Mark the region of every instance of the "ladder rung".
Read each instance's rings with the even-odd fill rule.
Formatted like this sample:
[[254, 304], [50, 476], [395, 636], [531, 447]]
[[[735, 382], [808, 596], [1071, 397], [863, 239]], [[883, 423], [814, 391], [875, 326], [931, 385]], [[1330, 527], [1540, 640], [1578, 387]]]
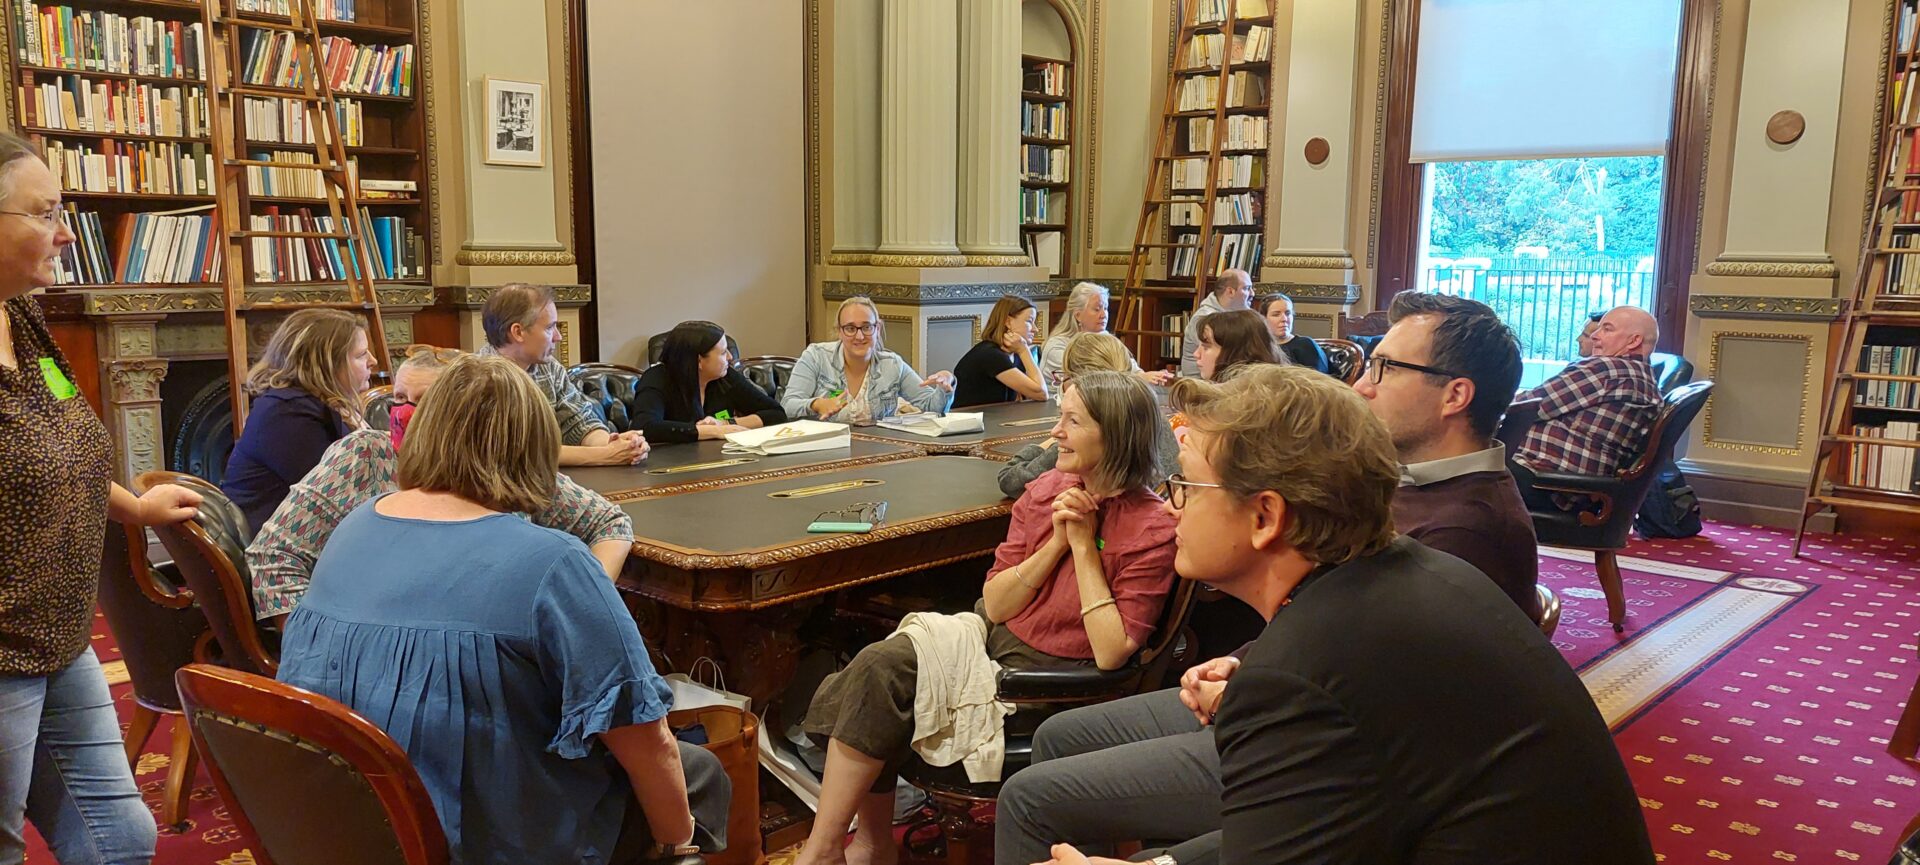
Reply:
[[312, 232], [277, 230], [244, 230], [232, 232], [230, 236], [234, 238], [302, 238], [332, 239], [345, 240], [351, 239], [348, 234], [336, 232]]
[[1920, 383], [1920, 376], [1855, 372], [1843, 372], [1838, 376], [1842, 379], [1846, 379], [1866, 381], [1876, 381]]
[[[1906, 513], [1920, 512], [1920, 506], [1895, 502], [1889, 502], [1850, 496], [1823, 495], [1808, 498], [1810, 502], [1819, 504], [1860, 507]], [[1890, 496], [1909, 496], [1913, 494], [1896, 491], [1874, 490], [1870, 494], [1882, 494]]]
[[310, 170], [329, 173], [336, 173], [344, 170], [338, 165], [324, 165], [316, 163], [309, 163], [289, 162], [270, 160], [230, 159], [224, 163], [228, 166], [265, 167]]
[[1920, 321], [1920, 311], [1863, 310], [1853, 312], [1855, 318], [1870, 319]]
[[1827, 435], [1822, 437], [1824, 441], [1839, 443], [1847, 443], [1884, 446], [1911, 449], [1920, 449], [1920, 440], [1889, 438], [1876, 438], [1859, 436], [1839, 435]]
[[284, 311], [306, 309], [328, 309], [358, 311], [369, 309], [369, 304], [362, 302], [344, 302], [328, 303], [324, 302], [308, 303], [291, 302], [289, 303], [251, 303], [244, 306], [242, 311]]
[[255, 85], [244, 85], [216, 89], [231, 94], [272, 98], [288, 99], [305, 102], [326, 102], [327, 98], [318, 94], [308, 95], [303, 91], [290, 88], [270, 87]]

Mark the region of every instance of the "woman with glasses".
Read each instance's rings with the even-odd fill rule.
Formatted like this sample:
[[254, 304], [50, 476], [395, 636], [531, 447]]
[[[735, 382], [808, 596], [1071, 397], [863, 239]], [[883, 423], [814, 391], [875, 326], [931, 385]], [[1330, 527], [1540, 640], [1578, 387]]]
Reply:
[[[1007, 539], [998, 547], [976, 612], [957, 616], [972, 641], [958, 649], [984, 653], [985, 660], [961, 654], [938, 669], [941, 680], [952, 681], [1006, 667], [1026, 669], [1093, 665], [1107, 671], [1124, 666], [1155, 629], [1173, 581], [1173, 518], [1150, 488], [1156, 476], [1154, 440], [1164, 425], [1146, 383], [1123, 372], [1099, 371], [1073, 377], [1066, 385], [1053, 435], [1057, 467], [1036, 479], [1014, 505]], [[898, 633], [863, 649], [844, 670], [827, 678], [816, 693], [802, 727], [817, 739], [826, 739], [827, 759], [813, 828], [797, 863], [892, 862], [898, 857], [892, 833], [895, 775], [917, 732], [917, 679], [925, 665], [910, 634]], [[844, 837], [857, 814], [860, 823], [851, 848], [843, 849]], [[952, 710], [929, 705], [928, 714]]]
[[54, 284], [56, 261], [76, 239], [60, 216], [61, 187], [31, 143], [0, 131], [0, 326], [0, 499], [0, 550], [5, 550], [6, 574], [0, 581], [0, 645], [0, 862], [20, 862], [25, 854], [25, 821], [31, 820], [57, 862], [146, 863], [153, 857], [157, 834], [154, 817], [141, 800], [126, 753], [108, 684], [90, 642], [103, 546], [110, 520], [129, 525], [169, 524], [194, 517], [200, 496], [173, 485], [158, 485], [139, 498], [113, 482], [112, 446], [30, 292]]
[[[1110, 334], [1102, 332], [1083, 332], [1070, 337], [1062, 351], [1063, 385], [1075, 376], [1104, 371], [1138, 374], [1133, 359], [1122, 342]], [[1042, 442], [1026, 445], [999, 472], [998, 481], [1003, 492], [1010, 497], [1018, 498], [1036, 478], [1055, 468], [1059, 454], [1057, 438], [1049, 437]], [[1177, 469], [1178, 449], [1171, 428], [1163, 424], [1155, 430], [1154, 443], [1156, 465], [1153, 479], [1156, 484]]]
[[1201, 378], [1216, 382], [1223, 381], [1228, 373], [1237, 366], [1248, 363], [1289, 363], [1270, 333], [1263, 317], [1250, 309], [1212, 313], [1201, 320], [1199, 326], [1199, 345], [1195, 352]]
[[710, 321], [685, 321], [670, 331], [665, 339], [660, 362], [646, 371], [639, 380], [635, 400], [635, 423], [650, 441], [665, 444], [724, 438], [731, 433], [784, 422], [787, 416], [781, 405], [735, 368], [724, 329]]
[[869, 425], [892, 414], [896, 403], [903, 398], [921, 412], [943, 413], [952, 402], [954, 374], [943, 370], [923, 378], [901, 357], [882, 346], [880, 315], [871, 298], [851, 297], [840, 303], [836, 318], [838, 340], [811, 344], [800, 355], [780, 402], [788, 418], [813, 418], [835, 422]]

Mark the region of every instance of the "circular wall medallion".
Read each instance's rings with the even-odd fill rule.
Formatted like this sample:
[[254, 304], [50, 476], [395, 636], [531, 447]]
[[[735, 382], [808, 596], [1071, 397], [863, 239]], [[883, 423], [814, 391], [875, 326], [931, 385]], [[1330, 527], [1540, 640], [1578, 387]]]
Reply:
[[1770, 141], [1779, 145], [1788, 145], [1798, 140], [1805, 133], [1805, 119], [1799, 112], [1791, 110], [1783, 110], [1774, 114], [1769, 120], [1766, 127], [1766, 134]]
[[1326, 139], [1319, 137], [1314, 137], [1307, 142], [1304, 148], [1304, 155], [1309, 164], [1317, 166], [1323, 164], [1327, 159], [1330, 153], [1330, 145]]

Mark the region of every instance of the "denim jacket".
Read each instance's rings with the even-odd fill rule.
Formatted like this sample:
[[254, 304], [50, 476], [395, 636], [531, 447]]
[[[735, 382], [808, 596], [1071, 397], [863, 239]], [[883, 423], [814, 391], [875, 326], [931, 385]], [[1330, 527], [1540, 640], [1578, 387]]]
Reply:
[[[811, 401], [846, 388], [846, 369], [839, 341], [810, 344], [802, 353], [784, 390], [781, 402], [789, 418], [814, 418]], [[923, 377], [896, 353], [880, 348], [871, 364], [863, 388], [868, 404], [877, 406], [890, 405], [895, 398], [903, 398], [924, 412], [944, 413], [952, 402], [952, 392], [921, 384]], [[836, 422], [849, 422], [851, 405], [832, 416], [818, 419]]]

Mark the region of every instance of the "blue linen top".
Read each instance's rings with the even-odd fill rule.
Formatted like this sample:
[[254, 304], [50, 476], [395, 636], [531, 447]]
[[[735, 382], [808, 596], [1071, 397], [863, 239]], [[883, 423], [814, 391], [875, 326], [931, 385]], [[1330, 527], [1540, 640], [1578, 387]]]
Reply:
[[[791, 419], [815, 417], [810, 402], [847, 386], [845, 364], [838, 340], [809, 344], [799, 357], [781, 398], [787, 417]], [[868, 404], [876, 407], [888, 405], [896, 398], [904, 398], [923, 412], [944, 413], [952, 402], [952, 393], [935, 387], [921, 385], [923, 378], [903, 359], [891, 350], [879, 349], [870, 365], [863, 388]], [[848, 422], [853, 408], [851, 404], [833, 416], [819, 419], [834, 422]], [[875, 417], [886, 416], [877, 411]]]
[[272, 388], [253, 398], [246, 425], [229, 458], [221, 483], [222, 490], [246, 516], [249, 533], [257, 532], [287, 496], [292, 484], [300, 480], [317, 465], [328, 447], [351, 431], [345, 419], [318, 397], [300, 388]]
[[337, 527], [314, 568], [311, 587], [287, 624], [278, 679], [341, 701], [387, 732], [408, 755], [431, 796], [456, 863], [607, 862], [634, 794], [627, 774], [595, 736], [612, 728], [658, 720], [671, 708], [671, 687], [654, 671], [633, 620], [601, 567], [580, 540], [505, 513], [456, 523], [406, 519], [376, 513], [378, 498], [355, 509]]

